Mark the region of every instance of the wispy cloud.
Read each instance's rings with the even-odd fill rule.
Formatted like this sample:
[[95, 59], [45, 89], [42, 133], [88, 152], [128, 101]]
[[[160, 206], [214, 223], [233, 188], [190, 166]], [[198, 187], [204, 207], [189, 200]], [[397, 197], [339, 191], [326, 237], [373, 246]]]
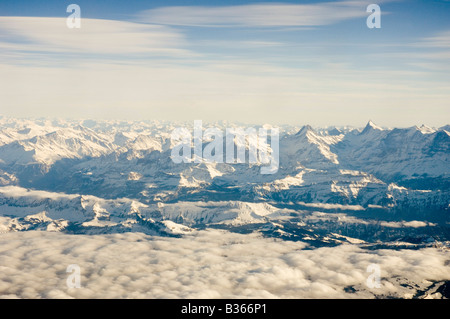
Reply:
[[450, 30], [448, 30], [439, 33], [433, 36], [425, 38], [420, 42], [414, 45], [421, 47], [436, 48], [450, 48]]
[[66, 25], [66, 18], [28, 17], [0, 17], [0, 47], [4, 50], [49, 52], [64, 53], [111, 54], [155, 54], [172, 55], [181, 54], [185, 56], [191, 53], [183, 48], [186, 43], [184, 37], [181, 33], [166, 26], [148, 25], [122, 21], [93, 19], [83, 18], [81, 29], [69, 29]]
[[327, 25], [349, 19], [363, 17], [367, 15], [366, 11], [367, 1], [339, 1], [337, 2], [331, 2], [312, 4], [281, 4], [267, 3], [216, 7], [196, 6], [187, 6], [165, 7], [148, 10], [141, 12], [138, 16], [138, 20], [149, 23], [167, 25], [215, 27], [261, 27], [278, 26], [282, 27], [291, 26], [312, 26]]
[[398, 65], [403, 63], [423, 69], [432, 70], [435, 75], [445, 73], [447, 80], [450, 66], [450, 30], [446, 30], [424, 37], [419, 38], [410, 42], [396, 44], [391, 46], [391, 49], [387, 52], [381, 52], [371, 53], [370, 55], [378, 59], [381, 58], [394, 61]]

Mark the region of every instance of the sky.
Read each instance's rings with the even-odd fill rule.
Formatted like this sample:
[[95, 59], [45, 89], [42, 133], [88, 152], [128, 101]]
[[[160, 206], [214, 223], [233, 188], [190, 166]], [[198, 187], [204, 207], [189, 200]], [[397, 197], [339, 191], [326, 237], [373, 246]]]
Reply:
[[[339, 125], [364, 126], [370, 119], [379, 126], [404, 127], [424, 124], [436, 127], [450, 124], [450, 1], [389, 0], [291, 1], [137, 1], [31, 0], [25, 1], [1, 0], [0, 5], [0, 115], [16, 117], [51, 117], [136, 120], [196, 120], [211, 121], [224, 120], [252, 123], [285, 124], [322, 126]], [[370, 3], [379, 4], [381, 28], [368, 28], [366, 21], [371, 13], [365, 11]], [[67, 6], [77, 4], [81, 11], [80, 28], [69, 28]]]

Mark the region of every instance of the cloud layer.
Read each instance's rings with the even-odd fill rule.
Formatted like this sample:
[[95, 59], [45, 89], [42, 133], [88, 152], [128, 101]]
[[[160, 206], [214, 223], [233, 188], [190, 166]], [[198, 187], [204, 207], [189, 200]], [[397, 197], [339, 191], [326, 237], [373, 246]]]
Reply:
[[[431, 286], [433, 282], [450, 279], [448, 253], [432, 248], [417, 250], [387, 250], [365, 251], [353, 245], [343, 245], [333, 248], [322, 248], [314, 250], [303, 250], [305, 243], [276, 241], [262, 238], [255, 235], [243, 235], [214, 230], [196, 232], [183, 238], [169, 238], [151, 237], [138, 233], [130, 233], [96, 236], [71, 235], [43, 232], [8, 233], [0, 236], [0, 296], [4, 298], [316, 298], [372, 298], [376, 296], [412, 297], [417, 291]], [[77, 264], [81, 271], [81, 288], [68, 288], [66, 282], [69, 275], [65, 270], [71, 264]], [[366, 270], [370, 264], [379, 265], [381, 272], [381, 288], [369, 288], [366, 283], [371, 273]], [[438, 293], [429, 297], [440, 297]]]
[[186, 41], [182, 34], [168, 27], [113, 20], [107, 20], [83, 18], [81, 28], [77, 29], [71, 29], [67, 27], [65, 18], [34, 17], [0, 17], [0, 36], [4, 36], [0, 42], [0, 47], [4, 50], [66, 53], [110, 55], [133, 54], [158, 54], [166, 56], [181, 55], [185, 56], [190, 53], [182, 48]]
[[170, 25], [199, 26], [216, 27], [237, 27], [244, 26], [248, 27], [285, 26], [311, 26], [326, 25], [353, 18], [362, 17], [367, 15], [365, 11], [367, 4], [361, 1], [342, 1], [338, 2], [331, 2], [312, 4], [290, 4], [276, 3], [242, 5], [215, 7], [191, 6], [165, 7], [143, 11], [138, 16], [139, 20], [150, 23]]

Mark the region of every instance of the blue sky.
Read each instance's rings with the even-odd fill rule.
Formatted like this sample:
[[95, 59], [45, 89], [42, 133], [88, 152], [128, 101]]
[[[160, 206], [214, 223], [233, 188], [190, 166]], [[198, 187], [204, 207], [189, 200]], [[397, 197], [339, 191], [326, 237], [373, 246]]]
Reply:
[[[19, 1], [1, 0], [0, 5], [0, 88], [0, 114], [11, 116], [44, 116], [90, 118], [201, 120], [232, 120], [250, 123], [332, 125], [364, 125], [369, 119], [382, 126], [442, 125], [450, 123], [450, 1], [444, 1], [269, 1], [60, 1]], [[68, 29], [66, 7], [73, 2], [81, 7], [81, 29]], [[366, 8], [372, 2], [381, 7], [381, 29], [368, 29]]]

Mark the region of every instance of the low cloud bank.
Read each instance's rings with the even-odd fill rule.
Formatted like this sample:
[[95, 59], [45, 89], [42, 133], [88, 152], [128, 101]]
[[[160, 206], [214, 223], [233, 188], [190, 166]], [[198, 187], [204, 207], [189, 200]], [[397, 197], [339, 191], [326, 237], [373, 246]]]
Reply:
[[[438, 282], [450, 279], [450, 259], [448, 252], [435, 248], [415, 250], [364, 250], [355, 245], [342, 245], [337, 247], [305, 250], [306, 243], [284, 241], [262, 238], [255, 234], [244, 235], [216, 230], [195, 232], [182, 238], [153, 237], [140, 233], [130, 233], [88, 236], [36, 231], [9, 233], [0, 235], [0, 296], [4, 298], [355, 298], [373, 298], [377, 296], [390, 296], [409, 298]], [[80, 288], [67, 288], [67, 278], [72, 274], [66, 272], [67, 266], [77, 264], [81, 269]], [[381, 288], [369, 288], [366, 281], [372, 273], [366, 270], [370, 264], [379, 265]], [[441, 297], [436, 291], [424, 294], [432, 297]]]

